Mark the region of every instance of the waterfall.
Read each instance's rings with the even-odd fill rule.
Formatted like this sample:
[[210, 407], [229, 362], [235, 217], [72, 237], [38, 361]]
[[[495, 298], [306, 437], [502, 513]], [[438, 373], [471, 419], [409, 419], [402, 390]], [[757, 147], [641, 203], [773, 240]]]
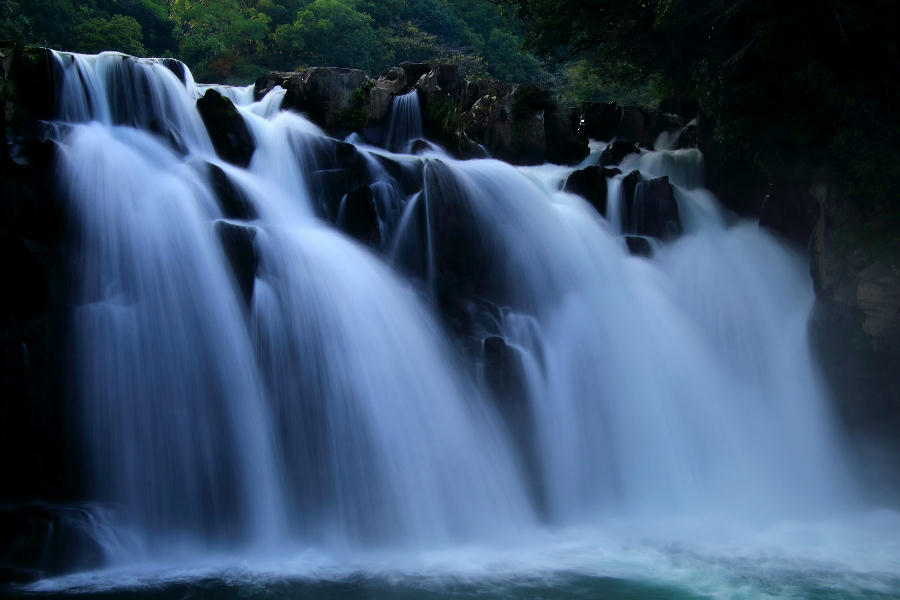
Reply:
[[[184, 66], [105, 53], [97, 56], [57, 54], [64, 70], [59, 184], [68, 201], [72, 265], [72, 369], [90, 493], [142, 540], [140, 553], [119, 555], [123, 564], [188, 548], [238, 554], [314, 548], [342, 555], [369, 550], [398, 552], [497, 543], [556, 528], [593, 527], [629, 519], [662, 521], [718, 515], [743, 521], [825, 513], [847, 500], [853, 485], [805, 334], [814, 296], [801, 256], [762, 229], [727, 218], [702, 182], [703, 157], [697, 150], [667, 150], [629, 155], [618, 168], [642, 173], [632, 194], [619, 174], [608, 179], [606, 214], [558, 187], [573, 168], [519, 168], [491, 159], [458, 161], [435, 150], [422, 157], [398, 154], [423, 133], [416, 90], [395, 98], [385, 150], [331, 139], [301, 115], [279, 111], [283, 88], [255, 102], [252, 89], [196, 85]], [[195, 103], [210, 88], [234, 102], [257, 146], [247, 169], [217, 157]], [[657, 235], [635, 229], [656, 189], [670, 190], [680, 227]], [[359, 237], [341, 229], [349, 196], [361, 189], [376, 214], [377, 236]], [[337, 168], [328, 160], [350, 153], [360, 180], [328, 200]], [[622, 234], [635, 232], [649, 240], [650, 256], [632, 256]], [[224, 208], [224, 188], [245, 207], [241, 217]]]
[[414, 89], [405, 94], [395, 96], [393, 100], [386, 140], [386, 147], [391, 150], [400, 152], [408, 150], [409, 143], [414, 140], [423, 138], [424, 134], [419, 99], [418, 90]]

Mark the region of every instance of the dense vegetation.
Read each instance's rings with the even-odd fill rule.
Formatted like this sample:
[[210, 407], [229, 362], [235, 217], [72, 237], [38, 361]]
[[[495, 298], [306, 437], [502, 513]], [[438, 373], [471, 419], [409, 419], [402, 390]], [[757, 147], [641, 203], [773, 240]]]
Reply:
[[92, 53], [111, 49], [138, 55], [173, 56], [184, 60], [201, 80], [245, 82], [266, 70], [318, 65], [355, 67], [374, 73], [404, 61], [450, 60], [465, 65], [471, 73], [512, 81], [546, 82], [548, 75], [533, 54], [520, 52], [521, 38], [489, 0], [0, 0], [0, 38], [37, 43], [64, 50]]
[[[897, 44], [898, 1], [887, 0], [498, 0], [525, 28], [525, 46], [546, 59], [578, 66], [586, 78], [636, 89], [649, 86], [657, 95], [699, 98], [702, 111], [715, 124], [714, 137], [718, 158], [755, 166], [769, 179], [789, 178], [824, 167], [852, 186], [861, 202], [882, 213], [894, 212], [900, 183], [900, 165], [897, 161], [900, 66]], [[890, 222], [893, 231], [900, 222]]]

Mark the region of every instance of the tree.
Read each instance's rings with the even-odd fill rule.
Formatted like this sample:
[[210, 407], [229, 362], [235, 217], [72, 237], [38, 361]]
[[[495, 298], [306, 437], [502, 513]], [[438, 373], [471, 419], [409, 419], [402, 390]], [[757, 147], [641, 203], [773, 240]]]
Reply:
[[97, 53], [108, 50], [114, 50], [133, 55], [141, 55], [145, 53], [143, 45], [143, 34], [140, 24], [133, 18], [115, 14], [110, 20], [100, 17], [91, 18], [76, 26], [73, 31], [75, 44], [79, 51], [90, 53]]
[[378, 41], [372, 27], [373, 19], [368, 15], [354, 9], [349, 3], [339, 0], [314, 0], [308, 7], [299, 11], [293, 24], [278, 26], [274, 37], [278, 48], [297, 61], [312, 65], [320, 65], [353, 67], [371, 71], [377, 52]]

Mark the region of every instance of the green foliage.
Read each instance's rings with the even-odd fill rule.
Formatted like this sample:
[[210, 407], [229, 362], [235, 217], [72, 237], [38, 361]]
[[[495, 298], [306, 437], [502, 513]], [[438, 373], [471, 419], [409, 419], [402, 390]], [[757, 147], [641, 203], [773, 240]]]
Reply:
[[598, 90], [611, 81], [628, 88], [651, 82], [650, 90], [663, 90], [672, 95], [698, 97], [702, 112], [715, 123], [716, 152], [722, 160], [754, 164], [765, 176], [780, 177], [824, 166], [846, 178], [847, 185], [876, 204], [895, 197], [900, 181], [894, 156], [898, 141], [900, 105], [900, 71], [894, 26], [899, 20], [897, 0], [796, 0], [789, 2], [774, 0], [650, 0], [627, 2], [616, 0], [500, 0], [508, 13], [525, 27], [525, 46], [548, 60], [566, 63], [576, 57], [588, 62], [570, 63], [565, 72], [570, 95], [589, 92], [589, 84], [578, 88], [578, 76], [593, 78]]
[[371, 90], [375, 84], [370, 80], [366, 80], [354, 91], [351, 100], [351, 105], [348, 116], [348, 127], [353, 131], [360, 131], [366, 126], [366, 121], [364, 109], [370, 95]]
[[127, 54], [138, 55], [144, 54], [142, 26], [133, 18], [115, 14], [111, 19], [96, 17], [87, 19], [73, 29], [74, 42], [80, 50], [90, 53], [97, 53], [108, 50], [118, 50]]
[[374, 66], [377, 40], [370, 16], [354, 9], [352, 5], [342, 0], [315, 0], [297, 14], [293, 24], [279, 26], [274, 35], [278, 48], [295, 61], [308, 65], [354, 67], [369, 71]]
[[72, 51], [93, 52], [99, 49], [113, 49], [129, 53], [179, 57], [188, 64], [198, 80], [245, 81], [268, 69], [284, 70], [313, 65], [348, 66], [376, 73], [401, 62], [457, 61], [470, 76], [545, 83], [551, 79], [533, 55], [520, 49], [522, 36], [502, 15], [493, 0], [0, 0], [0, 36]]

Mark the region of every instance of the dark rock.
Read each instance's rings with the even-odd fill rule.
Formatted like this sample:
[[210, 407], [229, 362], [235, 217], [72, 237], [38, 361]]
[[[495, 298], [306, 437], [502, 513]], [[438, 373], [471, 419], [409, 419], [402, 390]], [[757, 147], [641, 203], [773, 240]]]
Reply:
[[653, 253], [651, 244], [646, 237], [627, 235], [623, 237], [631, 255], [645, 257], [651, 257]]
[[650, 118], [647, 112], [640, 107], [626, 106], [620, 109], [621, 117], [617, 132], [617, 136], [632, 140], [636, 140], [640, 145], [649, 146], [654, 142], [650, 126]]
[[774, 230], [793, 242], [804, 248], [808, 248], [811, 235], [819, 216], [819, 204], [809, 191], [809, 182], [803, 182], [780, 181], [771, 184], [762, 204], [759, 219], [759, 226]]
[[448, 327], [462, 336], [472, 335], [474, 322], [471, 307], [473, 298], [494, 298], [494, 280], [490, 272], [491, 261], [485, 239], [477, 229], [475, 216], [467, 195], [452, 171], [441, 160], [425, 160], [424, 177], [424, 199], [434, 257], [434, 284], [439, 310]]
[[381, 239], [377, 212], [371, 187], [367, 185], [363, 185], [349, 192], [343, 199], [337, 223], [338, 227], [350, 235], [363, 242], [376, 247], [380, 244]]
[[[12, 56], [8, 71], [3, 74], [12, 86], [11, 95], [15, 102], [30, 118], [48, 120], [56, 116], [62, 90], [63, 68], [49, 49], [33, 46], [16, 46], [12, 50]], [[9, 53], [9, 47], [5, 47], [4, 53]]]
[[97, 538], [97, 517], [85, 508], [41, 505], [0, 506], [0, 566], [5, 567], [6, 575], [20, 580], [33, 576], [36, 570], [43, 575], [58, 575], [83, 570], [99, 568], [104, 565], [106, 557], [104, 550]]
[[[283, 109], [305, 113], [311, 120], [331, 133], [340, 134], [350, 133], [360, 124], [351, 122], [363, 119], [363, 107], [369, 96], [368, 89], [361, 93], [366, 84], [371, 85], [364, 72], [356, 69], [329, 67], [314, 67], [298, 73], [294, 73], [285, 79], [281, 79], [280, 84], [286, 88], [287, 92], [282, 104]], [[353, 115], [354, 111], [358, 111], [360, 115]], [[277, 73], [272, 77], [278, 79]]]
[[608, 144], [600, 156], [600, 165], [618, 165], [626, 156], [640, 152], [637, 142], [625, 140], [617, 140]]
[[617, 169], [609, 169], [596, 166], [590, 166], [571, 173], [567, 179], [564, 186], [565, 191], [579, 195], [586, 199], [601, 215], [606, 215], [607, 207], [607, 179], [620, 173]]
[[602, 140], [610, 140], [619, 135], [619, 124], [621, 120], [620, 110], [615, 101], [607, 103], [601, 103], [587, 102], [582, 104], [579, 128], [579, 133], [587, 138]]
[[482, 349], [482, 355], [484, 363], [484, 373], [485, 381], [496, 396], [507, 401], [506, 409], [512, 409], [508, 404], [514, 398], [523, 399], [525, 392], [524, 375], [522, 371], [521, 360], [516, 350], [508, 346], [503, 338], [499, 336], [488, 336], [483, 340]]
[[224, 216], [229, 219], [252, 220], [258, 217], [257, 211], [250, 200], [244, 193], [228, 176], [223, 169], [213, 163], [208, 163], [209, 175], [212, 188], [215, 193]]
[[248, 307], [251, 305], [252, 301], [255, 279], [258, 269], [258, 259], [254, 243], [256, 235], [256, 228], [237, 225], [222, 221], [216, 221], [214, 227], [241, 293]]
[[546, 161], [558, 164], [576, 164], [583, 160], [590, 152], [586, 138], [578, 134], [578, 124], [579, 114], [576, 109], [564, 109], [560, 107], [555, 107], [547, 112], [545, 117]]
[[229, 99], [224, 97], [213, 89], [208, 89], [202, 98], [197, 100], [197, 107], [215, 149], [222, 158], [237, 165], [244, 167], [248, 166], [255, 149], [255, 142], [243, 118]]
[[332, 223], [336, 221], [342, 200], [346, 194], [366, 183], [368, 178], [366, 160], [358, 151], [354, 145], [329, 138], [321, 137], [313, 141], [310, 164], [304, 164], [304, 168], [310, 174], [309, 182], [311, 197], [317, 201], [314, 208], [320, 217]]
[[637, 183], [632, 201], [626, 205], [627, 232], [654, 237], [665, 240], [670, 239], [681, 233], [681, 227], [677, 204], [672, 187], [667, 176], [647, 180], [643, 180]]
[[403, 62], [398, 66], [404, 71], [406, 79], [410, 86], [414, 86], [422, 76], [431, 71], [432, 65], [428, 63], [419, 63]]
[[162, 64], [176, 75], [182, 83], [186, 83], [187, 69], [183, 62], [173, 58], [164, 58], [160, 59], [160, 62]]

